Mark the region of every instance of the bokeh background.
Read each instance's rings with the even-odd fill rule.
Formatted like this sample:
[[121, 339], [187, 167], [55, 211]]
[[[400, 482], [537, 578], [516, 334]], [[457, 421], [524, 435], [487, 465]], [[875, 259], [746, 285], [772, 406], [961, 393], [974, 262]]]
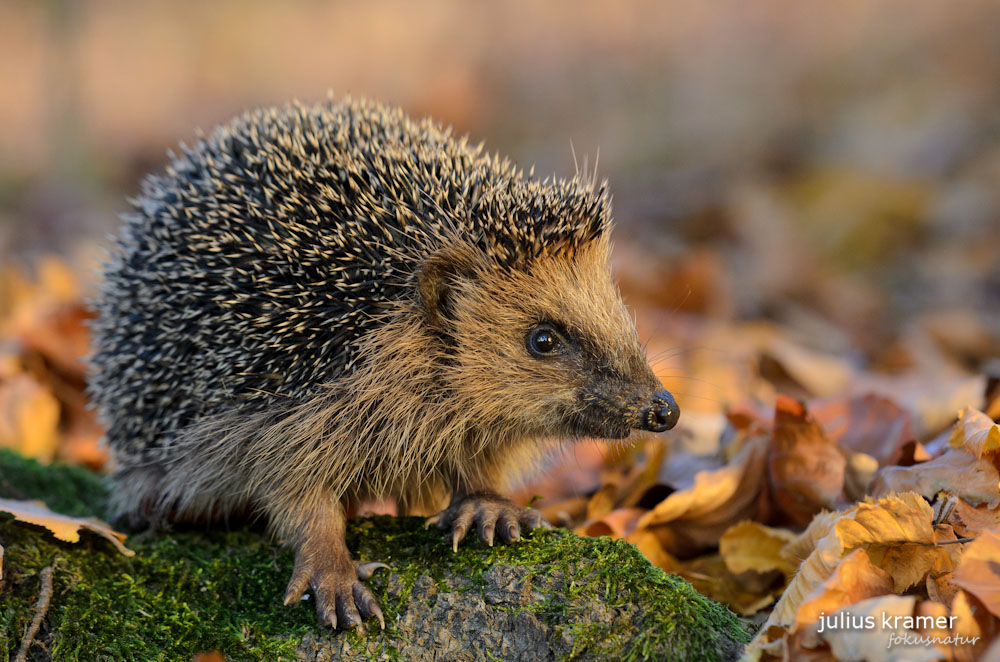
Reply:
[[[569, 175], [585, 161], [611, 182], [617, 221], [615, 260], [619, 280], [661, 376], [682, 403], [691, 439], [716, 439], [722, 407], [751, 395], [765, 402], [779, 389], [794, 395], [824, 395], [878, 383], [883, 376], [917, 375], [933, 385], [984, 371], [998, 353], [1000, 303], [1000, 4], [903, 0], [804, 3], [791, 0], [700, 2], [329, 2], [112, 2], [8, 0], [0, 4], [0, 260], [40, 286], [0, 286], [0, 315], [40, 298], [85, 294], [92, 286], [93, 265], [144, 173], [164, 164], [166, 150], [249, 107], [344, 94], [375, 97], [442, 120], [538, 172]], [[45, 335], [21, 319], [22, 343]]]

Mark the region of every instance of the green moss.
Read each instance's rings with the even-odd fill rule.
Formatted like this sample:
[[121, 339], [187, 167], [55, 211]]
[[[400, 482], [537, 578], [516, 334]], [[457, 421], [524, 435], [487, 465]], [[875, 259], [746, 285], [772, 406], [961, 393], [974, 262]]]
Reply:
[[[38, 591], [37, 573], [48, 564], [54, 566], [54, 597], [42, 635], [54, 660], [189, 660], [195, 651], [221, 649], [231, 661], [293, 659], [296, 647], [307, 632], [319, 632], [310, 603], [285, 608], [280, 600], [293, 558], [255, 531], [185, 531], [150, 539], [129, 541], [137, 556], [126, 559], [101, 538], [85, 535], [78, 544], [62, 544], [40, 529], [5, 519], [0, 522], [0, 542], [6, 547], [4, 592], [0, 614], [0, 662], [12, 656], [32, 615], [32, 606]], [[531, 532], [521, 544], [490, 548], [465, 543], [455, 555], [439, 530], [426, 531], [417, 519], [380, 517], [351, 522], [347, 542], [361, 560], [381, 560], [393, 566], [393, 591], [384, 570], [368, 582], [386, 615], [386, 632], [344, 633], [353, 650], [399, 660], [400, 632], [393, 626], [408, 604], [413, 587], [421, 576], [430, 576], [442, 591], [483, 590], [485, 572], [497, 565], [531, 567], [534, 589], [541, 591], [543, 600], [526, 607], [554, 627], [557, 635], [571, 634], [574, 644], [566, 659], [599, 653], [618, 659], [721, 659], [727, 639], [745, 642], [749, 636], [732, 613], [695, 592], [690, 585], [651, 566], [632, 545], [620, 540], [580, 538], [564, 531]], [[105, 496], [101, 480], [74, 467], [44, 467], [4, 452], [0, 456], [0, 497], [41, 498], [58, 510], [79, 515], [99, 512]], [[635, 611], [634, 631], [625, 632], [614, 624], [596, 622], [585, 611], [596, 602]]]

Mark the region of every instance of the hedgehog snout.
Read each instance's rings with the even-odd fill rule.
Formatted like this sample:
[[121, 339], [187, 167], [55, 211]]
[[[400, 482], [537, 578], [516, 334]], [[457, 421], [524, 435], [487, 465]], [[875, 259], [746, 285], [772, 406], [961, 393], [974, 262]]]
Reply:
[[662, 389], [654, 393], [649, 403], [639, 409], [635, 427], [637, 429], [655, 432], [662, 432], [673, 428], [678, 420], [680, 412], [675, 400], [670, 392]]

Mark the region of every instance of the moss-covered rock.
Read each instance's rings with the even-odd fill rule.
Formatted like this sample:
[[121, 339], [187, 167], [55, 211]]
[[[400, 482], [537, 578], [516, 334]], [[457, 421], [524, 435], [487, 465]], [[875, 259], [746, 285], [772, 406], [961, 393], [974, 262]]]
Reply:
[[[620, 540], [580, 538], [564, 531], [535, 532], [520, 543], [491, 549], [469, 542], [455, 555], [439, 531], [425, 531], [419, 519], [377, 517], [351, 522], [348, 543], [360, 559], [384, 561], [392, 565], [369, 581], [387, 619], [386, 631], [333, 633], [316, 625], [310, 603], [284, 608], [280, 602], [292, 565], [292, 555], [255, 530], [185, 531], [129, 543], [137, 555], [127, 559], [101, 538], [85, 535], [79, 544], [60, 543], [43, 530], [0, 515], [0, 543], [5, 547], [3, 592], [0, 596], [0, 661], [12, 657], [32, 617], [42, 567], [54, 567], [53, 602], [32, 652], [38, 660], [190, 660], [196, 651], [222, 650], [228, 660], [360, 659], [381, 660], [715, 660], [736, 658], [748, 636], [740, 621], [727, 610], [694, 592], [688, 584], [651, 566], [634, 547]], [[43, 499], [54, 509], [73, 515], [101, 514], [105, 488], [98, 477], [73, 467], [46, 467], [0, 451], [0, 497]]]

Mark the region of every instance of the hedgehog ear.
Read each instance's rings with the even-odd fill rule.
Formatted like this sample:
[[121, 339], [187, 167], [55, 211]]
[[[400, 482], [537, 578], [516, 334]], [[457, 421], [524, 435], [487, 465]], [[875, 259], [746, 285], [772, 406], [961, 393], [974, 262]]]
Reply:
[[453, 312], [453, 294], [458, 280], [474, 278], [475, 262], [470, 252], [460, 247], [449, 247], [433, 254], [422, 263], [417, 272], [418, 296], [428, 325], [435, 328], [442, 328]]

